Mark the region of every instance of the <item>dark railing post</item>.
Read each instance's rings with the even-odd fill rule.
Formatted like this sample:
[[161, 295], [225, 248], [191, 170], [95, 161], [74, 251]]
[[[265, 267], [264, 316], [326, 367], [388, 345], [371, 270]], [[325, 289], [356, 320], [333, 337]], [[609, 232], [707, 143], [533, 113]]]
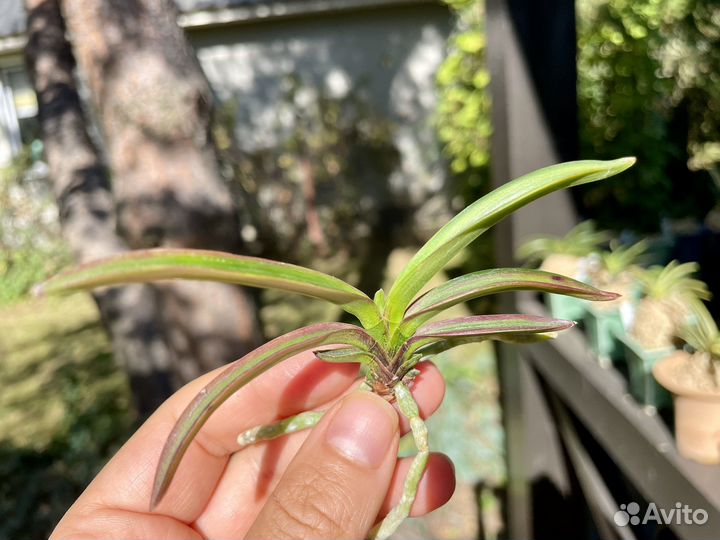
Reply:
[[[576, 158], [577, 134], [574, 0], [553, 0], [546, 2], [531, 0], [487, 0], [487, 50], [491, 81], [493, 137], [491, 155], [492, 186], [496, 187], [529, 171], [561, 161]], [[508, 465], [507, 536], [511, 538], [528, 538], [563, 530], [544, 526], [539, 511], [533, 516], [533, 494], [538, 497], [538, 480], [549, 481], [554, 491], [563, 496], [571, 489], [552, 415], [542, 395], [537, 377], [514, 348], [500, 345], [498, 352]], [[556, 193], [528, 206], [497, 226], [494, 232], [496, 262], [498, 266], [512, 265], [517, 244], [532, 233], [565, 233], [577, 219], [568, 193]], [[513, 300], [509, 295], [501, 300], [501, 308], [508, 313], [517, 311]]]

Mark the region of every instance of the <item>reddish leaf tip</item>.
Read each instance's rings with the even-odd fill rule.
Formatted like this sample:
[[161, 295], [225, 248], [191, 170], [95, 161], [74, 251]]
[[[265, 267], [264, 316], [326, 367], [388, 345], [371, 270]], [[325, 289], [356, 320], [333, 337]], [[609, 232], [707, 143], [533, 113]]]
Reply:
[[605, 297], [602, 301], [608, 301], [615, 300], [621, 297], [622, 297], [622, 295], [618, 293], [607, 291], [602, 291], [605, 293]]

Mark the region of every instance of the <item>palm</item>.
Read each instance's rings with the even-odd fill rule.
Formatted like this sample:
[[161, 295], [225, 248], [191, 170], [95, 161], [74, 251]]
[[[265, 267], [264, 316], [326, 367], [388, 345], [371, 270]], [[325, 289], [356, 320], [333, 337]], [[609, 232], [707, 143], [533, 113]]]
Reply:
[[[149, 512], [155, 468], [167, 436], [189, 401], [216, 373], [209, 373], [183, 388], [161, 407], [117, 454], [78, 501], [68, 516], [81, 516], [81, 519], [65, 518], [55, 531], [53, 537], [74, 537], [86, 535], [99, 537], [196, 538], [241, 538], [245, 536], [310, 432], [306, 431], [251, 446], [238, 452], [237, 433], [258, 424], [271, 422], [309, 409], [326, 410], [358, 384], [357, 366], [350, 364], [329, 364], [317, 360], [307, 353], [295, 357], [267, 372], [227, 400], [205, 424], [186, 452], [182, 465], [176, 473], [177, 481], [158, 507]], [[452, 489], [451, 468], [445, 458], [438, 456], [430, 460], [430, 467], [445, 473], [428, 475], [433, 485], [422, 486], [423, 500], [412, 509], [414, 514], [422, 514], [444, 503]], [[434, 365], [420, 364], [421, 375], [417, 378], [413, 393], [424, 414], [430, 415], [439, 405], [443, 394], [442, 378]], [[385, 513], [399, 497], [408, 461], [400, 459], [381, 514]], [[335, 504], [330, 500], [319, 504]]]

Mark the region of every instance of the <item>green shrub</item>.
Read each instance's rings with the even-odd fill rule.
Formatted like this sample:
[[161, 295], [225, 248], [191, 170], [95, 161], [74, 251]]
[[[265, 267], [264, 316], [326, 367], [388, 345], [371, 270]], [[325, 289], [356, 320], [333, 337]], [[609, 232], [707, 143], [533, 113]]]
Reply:
[[452, 172], [464, 179], [473, 187], [479, 187], [487, 175], [487, 166], [489, 159], [489, 144], [492, 131], [490, 120], [490, 99], [488, 87], [491, 78], [484, 59], [486, 46], [484, 2], [477, 0], [445, 0], [456, 16], [455, 29], [449, 38], [447, 56], [438, 70], [436, 77], [439, 93], [436, 115], [437, 131]]
[[44, 166], [41, 162], [33, 163], [29, 149], [25, 149], [6, 167], [0, 170], [0, 305], [11, 303], [26, 294], [32, 285], [53, 273], [69, 261], [69, 254], [61, 238], [57, 210], [45, 175]]
[[578, 94], [583, 154], [594, 157], [626, 154], [638, 156], [639, 165], [620, 183], [581, 188], [583, 206], [604, 227], [656, 230], [662, 218], [703, 217], [711, 208], [716, 194], [708, 173], [717, 173], [720, 161], [720, 86], [717, 75], [720, 70], [720, 32], [717, 21], [720, 16], [720, 5], [704, 0], [581, 0], [578, 4]]

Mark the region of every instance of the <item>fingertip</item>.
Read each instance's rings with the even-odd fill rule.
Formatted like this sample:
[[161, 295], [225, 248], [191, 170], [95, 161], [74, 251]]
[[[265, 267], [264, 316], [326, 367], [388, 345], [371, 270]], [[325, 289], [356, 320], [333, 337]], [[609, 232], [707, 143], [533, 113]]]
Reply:
[[429, 456], [428, 464], [426, 472], [423, 476], [418, 487], [418, 494], [411, 510], [411, 516], [416, 517], [429, 513], [439, 508], [447, 503], [454, 494], [456, 486], [456, 478], [454, 465], [449, 457], [441, 453], [434, 453]]
[[[418, 486], [417, 494], [410, 513], [412, 517], [422, 516], [435, 510], [448, 502], [454, 493], [456, 486], [455, 468], [449, 457], [441, 453], [430, 453], [426, 469]], [[398, 461], [388, 492], [381, 509], [380, 516], [385, 516], [400, 500], [406, 476], [411, 465], [412, 458], [404, 458]]]
[[399, 418], [394, 408], [384, 398], [369, 392], [357, 391], [344, 397], [321, 428], [325, 428], [325, 439], [335, 450], [357, 464], [373, 468], [379, 467], [387, 458], [392, 446], [395, 456], [399, 426]]
[[322, 419], [305, 441], [289, 465], [247, 534], [248, 537], [299, 538], [309, 537], [328, 538], [364, 537], [378, 514], [395, 468], [399, 435], [398, 416], [393, 407], [383, 398], [365, 391], [356, 391], [340, 400]]

